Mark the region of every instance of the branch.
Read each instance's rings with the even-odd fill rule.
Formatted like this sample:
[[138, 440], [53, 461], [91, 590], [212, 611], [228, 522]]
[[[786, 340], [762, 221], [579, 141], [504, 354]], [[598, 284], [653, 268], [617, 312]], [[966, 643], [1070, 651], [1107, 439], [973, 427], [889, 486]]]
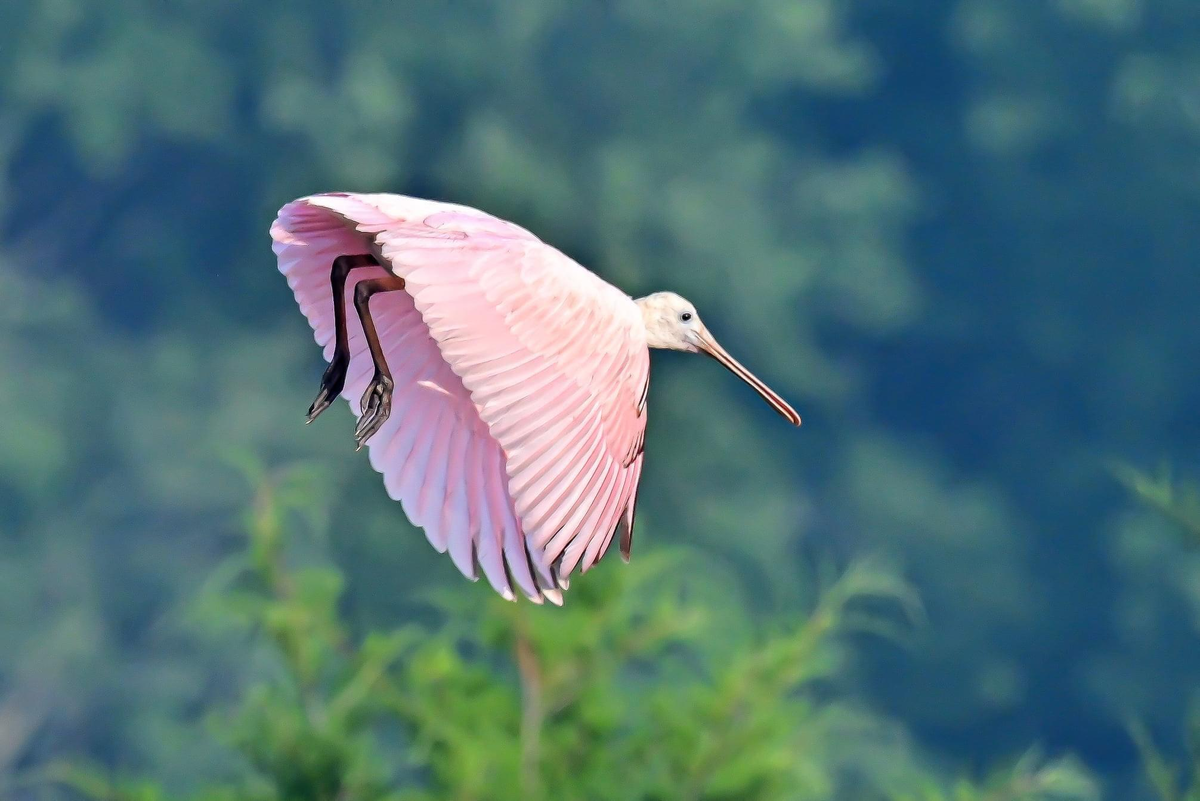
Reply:
[[542, 670], [523, 625], [516, 631], [515, 654], [521, 682], [522, 700], [522, 712], [520, 729], [521, 775], [522, 797], [526, 799], [540, 798], [542, 794], [540, 784], [540, 739], [545, 717]]

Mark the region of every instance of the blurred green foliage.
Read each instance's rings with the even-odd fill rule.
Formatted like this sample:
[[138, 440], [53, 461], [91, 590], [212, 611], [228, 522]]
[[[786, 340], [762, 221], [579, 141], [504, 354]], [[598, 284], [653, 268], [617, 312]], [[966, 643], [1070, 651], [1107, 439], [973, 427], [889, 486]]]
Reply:
[[1161, 801], [1197, 801], [1200, 797], [1200, 711], [1192, 710], [1187, 734], [1188, 760], [1189, 764], [1181, 767], [1172, 763], [1155, 744], [1143, 725], [1134, 725], [1131, 730], [1145, 767], [1147, 777]]
[[[307, 430], [300, 423], [322, 368], [269, 253], [266, 229], [280, 204], [303, 193], [338, 189], [398, 191], [473, 204], [520, 222], [633, 294], [671, 288], [693, 299], [726, 345], [800, 407], [806, 427], [792, 433], [712, 365], [656, 354], [635, 565], [605, 564], [572, 587], [566, 620], [600, 638], [587, 594], [613, 591], [686, 543], [689, 607], [704, 610], [706, 637], [688, 641], [716, 674], [762, 646], [764, 630], [816, 608], [818, 565], [883, 554], [921, 595], [929, 624], [905, 649], [882, 637], [858, 641], [836, 697], [913, 742], [928, 789], [898, 782], [912, 798], [965, 798], [945, 777], [1012, 763], [1016, 772], [964, 783], [963, 794], [1056, 786], [1057, 768], [1011, 760], [1033, 744], [1085, 758], [1111, 798], [1152, 798], [1124, 721], [1142, 720], [1153, 743], [1179, 743], [1200, 660], [1200, 557], [1165, 518], [1115, 493], [1104, 464], [1113, 457], [1193, 464], [1199, 443], [1198, 307], [1200, 14], [1194, 0], [1053, 0], [1049, 2], [834, 0], [465, 0], [459, 3], [187, 0], [0, 2], [0, 587], [0, 778], [87, 756], [117, 775], [151, 775], [173, 796], [237, 771], [237, 744], [206, 736], [197, 721], [250, 691], [284, 692], [269, 650], [195, 624], [182, 610], [243, 541], [231, 521], [252, 499], [233, 464], [322, 464], [296, 544], [306, 564], [336, 564], [343, 585], [323, 588], [355, 654], [373, 633], [410, 620], [424, 632], [410, 648], [447, 636], [491, 651], [486, 668], [512, 694], [510, 651], [482, 641], [487, 588], [467, 585], [390, 503], [333, 411]], [[878, 776], [910, 763], [866, 728], [820, 743], [833, 763]], [[400, 734], [387, 735], [362, 775], [420, 757]], [[621, 671], [608, 700], [620, 706], [643, 673]], [[644, 656], [648, 672], [665, 670], [673, 651]], [[1164, 745], [1163, 764], [1184, 764], [1184, 747]], [[426, 599], [435, 590], [455, 598], [452, 613]]]
[[1161, 513], [1174, 523], [1192, 546], [1200, 546], [1200, 487], [1187, 483], [1181, 483], [1174, 479], [1169, 468], [1163, 468], [1156, 474], [1150, 474], [1126, 465], [1117, 465], [1114, 469], [1115, 474], [1125, 487], [1144, 503]]
[[[757, 633], [751, 648], [731, 653], [706, 646], [713, 618], [689, 593], [685, 553], [655, 555], [601, 582], [587, 582], [564, 610], [490, 600], [475, 607], [446, 592], [440, 604], [451, 621], [433, 633], [414, 625], [357, 639], [338, 619], [342, 579], [335, 569], [292, 564], [284, 530], [291, 512], [312, 506], [309, 485], [321, 476], [307, 469], [266, 478], [249, 517], [248, 548], [221, 567], [195, 607], [195, 619], [228, 633], [232, 621], [245, 653], [262, 660], [262, 675], [216, 723], [217, 732], [241, 758], [236, 777], [192, 793], [197, 801], [244, 799], [306, 801], [432, 799], [832, 799], [1065, 801], [1097, 798], [1093, 781], [1072, 761], [1043, 762], [1030, 755], [979, 784], [961, 780], [945, 787], [920, 767], [909, 744], [888, 722], [841, 699], [835, 689], [846, 667], [848, 637], [856, 632], [902, 634], [921, 614], [913, 592], [879, 564], [856, 563], [824, 586], [804, 620]], [[156, 782], [110, 778], [105, 770], [55, 764], [15, 781], [37, 798], [55, 798], [54, 788], [65, 788], [99, 801], [159, 801], [173, 796]]]
[[[1136, 721], [1129, 727], [1142, 759], [1148, 779], [1162, 801], [1200, 801], [1200, 699], [1194, 697], [1186, 721], [1184, 766], [1176, 765], [1171, 758], [1163, 754], [1145, 725]], [[1194, 549], [1200, 548], [1200, 488], [1190, 483], [1176, 481], [1169, 468], [1163, 467], [1155, 475], [1124, 464], [1114, 466], [1116, 477], [1141, 501], [1173, 522], [1187, 539], [1187, 544]]]

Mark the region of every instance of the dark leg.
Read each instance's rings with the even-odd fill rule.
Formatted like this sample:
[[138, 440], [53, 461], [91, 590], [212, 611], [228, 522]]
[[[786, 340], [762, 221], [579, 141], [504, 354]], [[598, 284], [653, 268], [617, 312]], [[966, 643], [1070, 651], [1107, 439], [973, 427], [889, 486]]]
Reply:
[[308, 411], [306, 423], [310, 423], [326, 409], [343, 390], [350, 359], [346, 322], [345, 285], [349, 272], [353, 269], [366, 266], [378, 266], [377, 260], [370, 254], [340, 256], [333, 261], [331, 273], [331, 283], [334, 303], [335, 321], [335, 348], [333, 356], [322, 378], [319, 393]]
[[394, 274], [379, 278], [363, 280], [355, 285], [354, 300], [375, 367], [375, 373], [361, 400], [361, 416], [355, 432], [356, 450], [361, 448], [368, 438], [378, 431], [389, 416], [394, 382], [386, 361], [369, 308], [370, 298], [377, 293], [404, 289], [405, 281]]

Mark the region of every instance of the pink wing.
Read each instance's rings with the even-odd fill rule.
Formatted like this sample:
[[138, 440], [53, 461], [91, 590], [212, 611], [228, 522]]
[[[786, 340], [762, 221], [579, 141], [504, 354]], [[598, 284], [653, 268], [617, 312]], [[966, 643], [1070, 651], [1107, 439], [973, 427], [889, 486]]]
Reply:
[[[440, 552], [448, 551], [463, 574], [475, 579], [477, 563], [498, 592], [511, 599], [513, 582], [531, 599], [561, 602], [559, 591], [576, 565], [587, 571], [606, 551], [615, 529], [622, 528], [622, 553], [628, 555], [642, 454], [649, 360], [641, 314], [630, 298], [520, 227], [470, 208], [394, 195], [325, 194], [286, 204], [271, 230], [280, 266], [328, 361], [334, 348], [333, 302], [329, 279], [332, 262], [338, 255], [371, 252], [406, 282], [406, 291], [375, 295], [371, 307], [395, 384], [391, 417], [368, 442], [371, 465], [383, 474], [387, 491]], [[353, 412], [374, 370], [356, 314], [348, 314], [352, 358], [344, 392]], [[356, 280], [383, 274], [382, 267], [352, 271], [345, 303]]]

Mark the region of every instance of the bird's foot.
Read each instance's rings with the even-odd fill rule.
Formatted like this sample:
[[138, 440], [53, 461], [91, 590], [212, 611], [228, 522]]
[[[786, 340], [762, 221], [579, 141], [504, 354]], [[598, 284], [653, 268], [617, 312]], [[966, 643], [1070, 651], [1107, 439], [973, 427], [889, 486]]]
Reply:
[[394, 383], [391, 377], [376, 371], [361, 400], [362, 413], [355, 431], [356, 450], [361, 449], [367, 440], [381, 428], [390, 415]]
[[322, 376], [320, 389], [316, 398], [308, 410], [306, 424], [313, 422], [324, 410], [328, 408], [343, 390], [346, 378], [349, 360], [336, 353]]

